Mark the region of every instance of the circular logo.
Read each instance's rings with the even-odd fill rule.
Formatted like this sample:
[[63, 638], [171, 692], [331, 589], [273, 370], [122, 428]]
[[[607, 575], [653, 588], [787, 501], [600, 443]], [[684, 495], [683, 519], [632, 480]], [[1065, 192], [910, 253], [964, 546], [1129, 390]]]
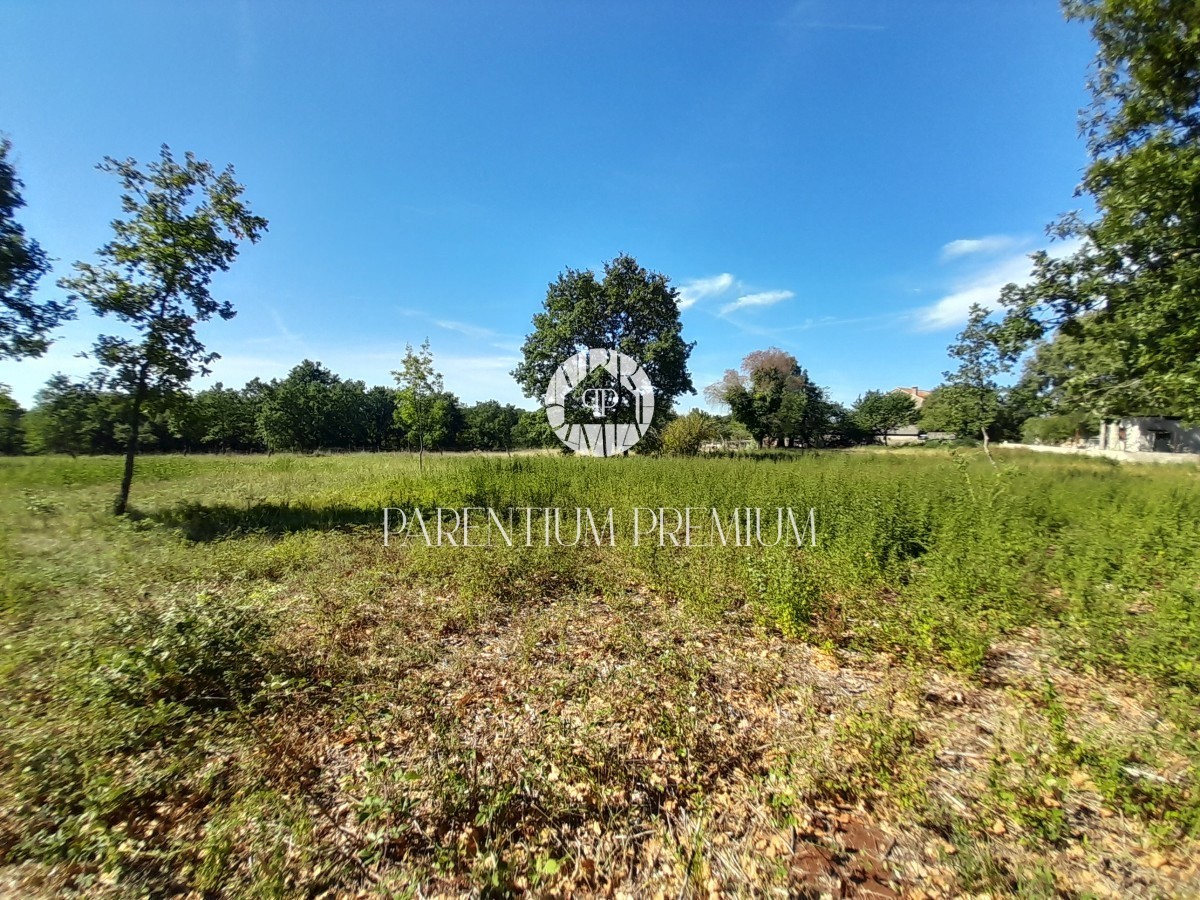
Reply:
[[[548, 421], [555, 434], [566, 446], [583, 455], [602, 456], [617, 455], [633, 447], [650, 427], [654, 411], [653, 386], [647, 374], [637, 361], [620, 352], [604, 349], [586, 349], [565, 361], [556, 370], [545, 393], [544, 400]], [[579, 388], [576, 418], [592, 418], [591, 422], [568, 422], [568, 398]], [[589, 377], [602, 368], [611, 378]], [[632, 419], [633, 421], [610, 421], [614, 418]]]

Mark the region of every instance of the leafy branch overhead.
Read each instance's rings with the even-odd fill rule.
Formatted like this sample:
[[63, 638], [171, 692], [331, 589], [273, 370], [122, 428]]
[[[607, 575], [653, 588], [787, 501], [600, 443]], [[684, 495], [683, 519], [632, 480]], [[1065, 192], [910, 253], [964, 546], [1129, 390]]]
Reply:
[[1068, 0], [1067, 16], [1090, 23], [1099, 48], [1091, 83], [1092, 103], [1081, 121], [1091, 156], [1080, 190], [1097, 209], [1093, 219], [1074, 212], [1062, 217], [1049, 229], [1054, 236], [1077, 244], [1077, 250], [1059, 259], [1043, 252], [1034, 255], [1035, 277], [1028, 285], [1008, 284], [1000, 300], [1007, 313], [999, 337], [1009, 349], [1022, 350], [1039, 341], [1061, 335], [1105, 364], [1100, 373], [1088, 365], [1061, 372], [1056, 389], [1071, 406], [1104, 415], [1173, 414], [1200, 420], [1200, 190], [1200, 14], [1200, 6], [1192, 0], [1135, 3], [1130, 0]]
[[22, 194], [23, 184], [17, 176], [10, 159], [12, 148], [10, 140], [0, 138], [0, 359], [41, 356], [49, 346], [48, 333], [64, 321], [74, 318], [75, 312], [71, 304], [53, 300], [35, 302], [33, 293], [38, 282], [50, 269], [49, 258], [37, 241], [27, 236], [23, 228], [15, 219], [15, 211], [26, 205]]

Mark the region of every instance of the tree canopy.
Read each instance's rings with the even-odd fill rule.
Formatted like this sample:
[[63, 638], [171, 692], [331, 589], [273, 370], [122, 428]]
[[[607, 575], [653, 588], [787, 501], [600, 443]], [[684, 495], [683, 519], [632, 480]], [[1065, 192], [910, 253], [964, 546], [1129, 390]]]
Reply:
[[0, 359], [42, 355], [50, 344], [48, 333], [64, 321], [74, 317], [74, 309], [71, 304], [49, 299], [38, 304], [33, 296], [37, 283], [50, 269], [49, 259], [37, 241], [27, 236], [23, 227], [15, 220], [15, 212], [26, 204], [21, 191], [25, 185], [18, 178], [11, 160], [12, 146], [8, 138], [0, 138]]
[[605, 264], [602, 280], [593, 272], [568, 269], [549, 285], [542, 310], [533, 317], [534, 330], [526, 337], [522, 350], [523, 358], [512, 373], [527, 397], [541, 400], [557, 367], [581, 350], [596, 348], [616, 350], [639, 362], [653, 383], [656, 402], [653, 424], [659, 428], [668, 419], [673, 401], [685, 393], [696, 393], [686, 364], [694, 344], [682, 340], [677, 291], [666, 276], [644, 269], [632, 256], [622, 255]]
[[996, 336], [1010, 349], [1019, 350], [1059, 332], [1087, 350], [1090, 363], [1062, 371], [1059, 383], [1065, 399], [1105, 415], [1148, 413], [1200, 418], [1200, 215], [1200, 43], [1200, 6], [1192, 0], [1069, 0], [1064, 4], [1068, 17], [1089, 23], [1099, 49], [1089, 86], [1093, 101], [1081, 120], [1091, 157], [1080, 190], [1096, 207], [1094, 218], [1072, 212], [1051, 226], [1052, 235], [1070, 241], [1075, 251], [1056, 259], [1044, 252], [1034, 255], [1035, 277], [1026, 285], [1007, 285], [1000, 300], [1006, 311], [1004, 327]]
[[901, 427], [914, 424], [917, 420], [918, 412], [914, 399], [906, 394], [894, 391], [890, 392], [869, 391], [856, 400], [852, 413], [854, 424], [875, 437], [884, 437], [889, 433]]
[[776, 347], [770, 347], [765, 350], [753, 351], [743, 359], [740, 371], [727, 369], [722, 380], [705, 388], [705, 395], [712, 402], [728, 406], [735, 420], [742, 424], [760, 445], [769, 439], [781, 445], [811, 446], [821, 441], [828, 428], [831, 410], [823, 390], [812, 381], [793, 355]]

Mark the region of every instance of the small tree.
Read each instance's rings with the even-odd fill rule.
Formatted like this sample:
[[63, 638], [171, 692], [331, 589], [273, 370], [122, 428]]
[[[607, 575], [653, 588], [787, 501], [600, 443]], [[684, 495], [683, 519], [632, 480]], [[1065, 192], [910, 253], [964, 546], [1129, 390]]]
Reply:
[[117, 176], [123, 188], [122, 209], [126, 216], [112, 221], [114, 239], [99, 249], [100, 264], [75, 262], [76, 275], [59, 281], [73, 299], [83, 298], [98, 316], [114, 315], [133, 329], [134, 337], [100, 335], [94, 353], [105, 372], [107, 384], [125, 391], [128, 399], [128, 433], [120, 492], [113, 505], [116, 515], [126, 514], [143, 407], [150, 394], [165, 396], [180, 392], [196, 373], [205, 374], [218, 355], [207, 351], [196, 335], [195, 325], [216, 315], [229, 320], [236, 313], [228, 301], [216, 301], [209, 292], [212, 275], [227, 270], [237, 256], [240, 240], [256, 242], [267, 227], [267, 219], [252, 214], [240, 198], [244, 187], [235, 181], [232, 166], [220, 171], [188, 152], [181, 164], [163, 144], [159, 160], [141, 169], [135, 160], [106, 158], [97, 168]]
[[36, 241], [27, 237], [23, 228], [14, 218], [15, 211], [25, 205], [21, 192], [23, 186], [9, 160], [11, 142], [0, 138], [0, 359], [42, 355], [49, 345], [48, 332], [65, 320], [74, 318], [73, 306], [52, 300], [37, 304], [32, 295], [37, 283], [50, 268], [48, 257]]
[[693, 456], [697, 454], [704, 443], [718, 439], [720, 435], [720, 424], [716, 417], [701, 410], [693, 409], [688, 414], [675, 418], [664, 427], [662, 435], [662, 448], [665, 453], [676, 456]]
[[952, 433], [960, 437], [980, 435], [989, 430], [999, 417], [1001, 409], [999, 391], [993, 387], [978, 388], [963, 384], [944, 384], [933, 390], [923, 405], [920, 417], [921, 426], [924, 431]]
[[423, 457], [427, 437], [432, 429], [437, 395], [443, 394], [443, 377], [433, 369], [433, 357], [427, 337], [417, 352], [407, 343], [401, 369], [392, 372], [401, 394], [401, 398], [396, 410], [397, 422], [415, 435], [419, 456], [419, 467], [423, 472]]
[[869, 391], [856, 401], [852, 414], [855, 425], [877, 437], [883, 437], [885, 441], [888, 433], [904, 426], [914, 424], [917, 420], [918, 412], [913, 398], [905, 393]]
[[[994, 379], [1011, 368], [1014, 360], [1012, 353], [1001, 348], [998, 326], [988, 322], [988, 311], [978, 304], [972, 304], [967, 326], [958, 336], [957, 342], [949, 348], [949, 354], [960, 362], [958, 370], [944, 372], [946, 384], [941, 397], [934, 402], [933, 409], [925, 411], [924, 419], [931, 430], [953, 430], [960, 434], [981, 433], [985, 453], [991, 462], [989, 429], [999, 420], [1002, 409], [999, 390]], [[936, 427], [956, 423], [956, 428]]]

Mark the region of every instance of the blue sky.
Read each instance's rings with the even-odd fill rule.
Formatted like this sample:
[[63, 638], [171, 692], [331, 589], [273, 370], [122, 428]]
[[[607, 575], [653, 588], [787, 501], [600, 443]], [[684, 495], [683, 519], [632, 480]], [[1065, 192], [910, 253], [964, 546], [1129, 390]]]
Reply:
[[[1064, 21], [1054, 0], [829, 0], [665, 3], [652, 0], [376, 3], [124, 3], [7, 1], [0, 8], [0, 129], [12, 139], [27, 204], [19, 219], [57, 262], [42, 291], [107, 239], [109, 220], [119, 212], [116, 180], [93, 169], [104, 155], [151, 160], [161, 142], [235, 168], [254, 210], [270, 219], [270, 232], [215, 283], [239, 316], [202, 328], [210, 346], [224, 356], [204, 385], [280, 377], [306, 356], [369, 384], [389, 384], [405, 345], [428, 336], [448, 387], [468, 402], [491, 397], [532, 407], [508, 375], [550, 281], [565, 267], [592, 268], [625, 251], [683, 288], [684, 337], [696, 343], [690, 366], [698, 390], [750, 351], [773, 344], [789, 350], [836, 399], [848, 402], [867, 389], [936, 385], [971, 300], [993, 301], [1000, 285], [1028, 274], [1027, 252], [1047, 244], [1043, 228], [1059, 213], [1080, 205], [1073, 192], [1087, 160], [1075, 125], [1092, 48], [1085, 27]], [[0, 363], [0, 378], [24, 404], [55, 371], [84, 375], [91, 365], [75, 357], [106, 324], [82, 313], [43, 359]]]

